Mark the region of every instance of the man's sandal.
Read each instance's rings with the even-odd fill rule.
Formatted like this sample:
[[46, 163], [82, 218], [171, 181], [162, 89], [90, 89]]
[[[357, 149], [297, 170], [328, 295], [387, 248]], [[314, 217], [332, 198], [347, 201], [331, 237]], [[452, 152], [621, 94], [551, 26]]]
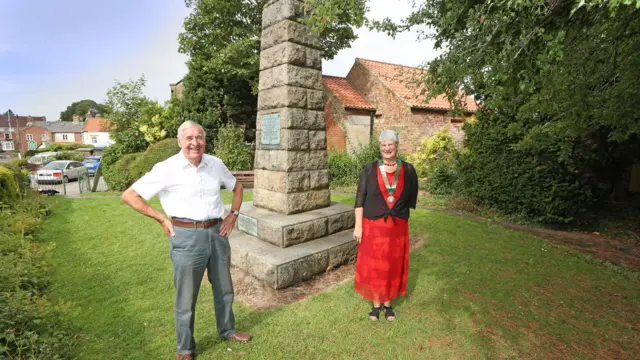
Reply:
[[369, 312], [370, 320], [375, 321], [377, 321], [379, 318], [380, 312], [382, 308], [383, 307], [372, 307], [372, 309], [370, 313]]
[[[385, 306], [384, 305], [385, 315], [385, 319], [388, 321], [395, 321], [395, 314], [392, 307], [390, 305], [389, 307]], [[388, 319], [391, 317], [393, 317], [393, 319]]]

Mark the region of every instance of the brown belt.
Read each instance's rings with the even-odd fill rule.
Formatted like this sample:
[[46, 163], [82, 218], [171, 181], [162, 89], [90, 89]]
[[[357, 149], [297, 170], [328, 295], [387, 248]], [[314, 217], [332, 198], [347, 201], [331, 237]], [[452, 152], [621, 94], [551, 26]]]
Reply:
[[172, 218], [172, 224], [175, 226], [189, 228], [208, 228], [212, 227], [216, 225], [220, 222], [220, 219], [215, 219], [203, 221], [199, 221], [187, 219]]

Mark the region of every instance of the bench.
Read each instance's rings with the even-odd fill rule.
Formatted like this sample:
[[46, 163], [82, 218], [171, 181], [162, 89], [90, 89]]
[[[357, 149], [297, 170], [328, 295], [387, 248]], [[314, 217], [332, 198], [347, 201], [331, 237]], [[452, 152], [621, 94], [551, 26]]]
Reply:
[[236, 180], [242, 184], [244, 188], [253, 188], [254, 180], [254, 172], [252, 171], [231, 171], [232, 175], [236, 178]]

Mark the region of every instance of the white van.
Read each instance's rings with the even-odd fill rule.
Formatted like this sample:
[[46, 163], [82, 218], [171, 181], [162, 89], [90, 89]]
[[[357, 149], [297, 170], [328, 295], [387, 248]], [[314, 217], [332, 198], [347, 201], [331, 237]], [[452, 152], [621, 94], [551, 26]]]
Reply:
[[54, 160], [55, 160], [56, 152], [43, 152], [35, 155], [30, 158], [26, 161], [30, 164], [39, 165], [44, 165]]

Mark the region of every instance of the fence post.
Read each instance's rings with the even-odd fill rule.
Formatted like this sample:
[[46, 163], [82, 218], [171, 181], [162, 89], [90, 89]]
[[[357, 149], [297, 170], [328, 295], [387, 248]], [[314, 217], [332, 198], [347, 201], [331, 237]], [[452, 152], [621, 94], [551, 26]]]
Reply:
[[62, 175], [62, 179], [60, 180], [62, 180], [63, 188], [63, 193], [66, 197], [67, 194], [66, 185], [66, 183], [64, 179], [65, 175], [64, 173], [64, 169], [61, 170]]
[[101, 175], [101, 163], [99, 163], [94, 174], [93, 184], [91, 190], [91, 192], [96, 192], [97, 190], [97, 189]]

